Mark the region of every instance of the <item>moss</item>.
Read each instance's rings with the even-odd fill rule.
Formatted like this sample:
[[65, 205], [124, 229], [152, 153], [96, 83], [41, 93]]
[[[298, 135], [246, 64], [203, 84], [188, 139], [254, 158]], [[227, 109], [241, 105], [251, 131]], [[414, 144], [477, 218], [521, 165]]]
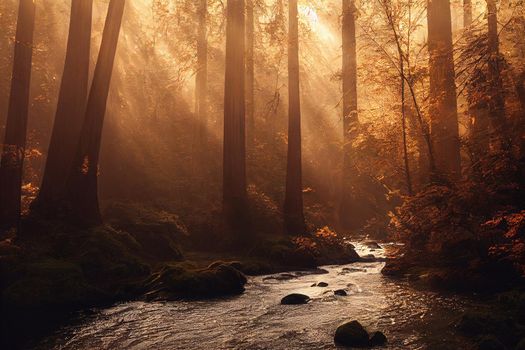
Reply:
[[105, 211], [105, 215], [109, 224], [118, 229], [129, 233], [141, 245], [142, 253], [159, 260], [178, 260], [182, 258], [182, 254], [180, 249], [178, 243], [182, 238], [188, 235], [187, 229], [180, 221], [177, 215], [166, 211], [137, 204], [114, 202], [107, 207]]
[[26, 264], [22, 269], [23, 273], [21, 277], [10, 285], [3, 291], [2, 300], [5, 306], [13, 310], [26, 310], [58, 307], [61, 308], [72, 308], [90, 304], [104, 298], [103, 293], [99, 290], [92, 286], [87, 282], [79, 265], [67, 261], [52, 259], [47, 259]]
[[189, 269], [184, 266], [178, 265], [171, 265], [165, 266], [156, 273], [152, 275], [146, 286], [148, 291], [146, 294], [147, 299], [164, 300], [171, 300], [181, 298], [199, 298], [241, 294], [244, 290], [244, 286], [247, 281], [245, 276], [238, 270], [227, 264], [220, 264], [203, 269]]

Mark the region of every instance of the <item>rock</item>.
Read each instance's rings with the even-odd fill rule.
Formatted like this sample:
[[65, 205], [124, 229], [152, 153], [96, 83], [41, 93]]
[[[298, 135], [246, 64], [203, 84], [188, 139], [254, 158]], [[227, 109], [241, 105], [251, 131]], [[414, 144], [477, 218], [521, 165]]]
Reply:
[[343, 289], [339, 289], [334, 291], [334, 295], [341, 296], [346, 296], [348, 295], [346, 291]]
[[359, 322], [354, 320], [354, 321], [346, 323], [338, 327], [335, 334], [334, 340], [337, 345], [352, 347], [363, 348], [368, 347], [370, 344], [369, 337], [368, 333]]
[[151, 276], [145, 287], [148, 292], [146, 294], [146, 299], [151, 300], [174, 300], [181, 297], [190, 298], [216, 297], [221, 296], [242, 294], [244, 291], [244, 286], [247, 282], [246, 278], [241, 272], [229, 265], [222, 264], [211, 268], [201, 269], [193, 269], [182, 266], [167, 266]]
[[372, 336], [370, 339], [370, 346], [381, 346], [386, 344], [387, 343], [387, 339], [385, 335], [381, 332], [380, 331], [376, 331]]
[[323, 287], [323, 288], [328, 286], [328, 283], [324, 282], [319, 282], [318, 284], [317, 282], [317, 287]]
[[498, 339], [493, 336], [484, 336], [478, 344], [478, 349], [481, 350], [505, 350], [506, 348]]
[[293, 293], [282, 298], [281, 303], [283, 305], [295, 305], [306, 304], [310, 301], [310, 297], [306, 295], [297, 293]]

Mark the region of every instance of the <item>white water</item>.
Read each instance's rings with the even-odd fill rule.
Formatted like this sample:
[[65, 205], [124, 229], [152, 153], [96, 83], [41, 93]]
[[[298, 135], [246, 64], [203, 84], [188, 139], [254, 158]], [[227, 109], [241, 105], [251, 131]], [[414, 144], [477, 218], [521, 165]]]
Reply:
[[[389, 342], [383, 349], [466, 349], [468, 345], [465, 340], [454, 334], [450, 324], [467, 305], [461, 298], [414, 290], [406, 282], [394, 281], [384, 277], [379, 273], [384, 263], [372, 262], [338, 266], [326, 266], [326, 274], [306, 274], [302, 273], [282, 274], [250, 278], [245, 294], [235, 297], [203, 301], [186, 301], [163, 303], [130, 302], [80, 315], [73, 324], [62, 328], [54, 335], [45, 340], [37, 349], [73, 349], [77, 350], [110, 349], [206, 349], [334, 349], [333, 336], [338, 325], [346, 321], [358, 320], [370, 331], [381, 330], [387, 335]], [[280, 298], [292, 292], [308, 294], [313, 299], [308, 305], [288, 306], [280, 305]], [[374, 254], [382, 257], [383, 251], [371, 251], [357, 243], [359, 255]], [[333, 294], [335, 289], [346, 289], [348, 296], [340, 297]], [[310, 286], [321, 281], [330, 284], [325, 288]]]

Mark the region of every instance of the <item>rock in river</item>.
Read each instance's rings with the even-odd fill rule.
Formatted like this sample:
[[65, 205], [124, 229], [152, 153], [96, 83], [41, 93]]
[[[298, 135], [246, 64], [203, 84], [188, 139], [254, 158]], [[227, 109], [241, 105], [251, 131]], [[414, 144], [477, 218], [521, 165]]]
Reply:
[[310, 297], [306, 295], [297, 293], [293, 293], [282, 298], [281, 303], [283, 305], [295, 305], [306, 304], [310, 301]]
[[328, 283], [324, 282], [319, 282], [318, 284], [317, 282], [317, 287], [327, 287], [328, 285]]
[[335, 334], [334, 340], [336, 344], [351, 347], [356, 347], [361, 348], [368, 347], [370, 343], [369, 337], [368, 333], [359, 322], [355, 320], [344, 324], [338, 327]]
[[340, 296], [346, 296], [348, 295], [346, 291], [343, 289], [337, 289], [339, 290], [335, 290], [334, 293], [335, 295]]
[[387, 339], [385, 335], [381, 332], [380, 331], [376, 331], [370, 338], [370, 346], [381, 346], [387, 343]]

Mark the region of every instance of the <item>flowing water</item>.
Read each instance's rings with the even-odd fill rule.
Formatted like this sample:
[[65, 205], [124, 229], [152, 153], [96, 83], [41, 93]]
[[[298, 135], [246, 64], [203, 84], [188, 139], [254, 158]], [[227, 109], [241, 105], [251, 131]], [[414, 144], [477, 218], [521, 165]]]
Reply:
[[[245, 294], [235, 297], [203, 301], [185, 301], [156, 303], [134, 302], [119, 304], [107, 309], [93, 310], [88, 313], [79, 314], [71, 325], [63, 327], [43, 342], [37, 349], [112, 349], [276, 349], [334, 349], [333, 336], [338, 325], [346, 321], [358, 320], [370, 331], [381, 330], [387, 335], [389, 342], [383, 349], [468, 349], [470, 345], [467, 340], [455, 334], [450, 324], [464, 308], [474, 307], [473, 302], [463, 298], [413, 289], [407, 282], [391, 280], [382, 276], [380, 271], [384, 264], [380, 262], [361, 262], [348, 265], [324, 266], [324, 273], [288, 273], [250, 278]], [[287, 306], [280, 305], [280, 298], [292, 292], [307, 294], [313, 299], [308, 305]], [[377, 257], [385, 253], [381, 250], [371, 251], [357, 243], [357, 250], [362, 255], [372, 253]], [[335, 289], [345, 289], [349, 295], [344, 297], [333, 295]], [[312, 287], [317, 282], [328, 282], [328, 288]]]

